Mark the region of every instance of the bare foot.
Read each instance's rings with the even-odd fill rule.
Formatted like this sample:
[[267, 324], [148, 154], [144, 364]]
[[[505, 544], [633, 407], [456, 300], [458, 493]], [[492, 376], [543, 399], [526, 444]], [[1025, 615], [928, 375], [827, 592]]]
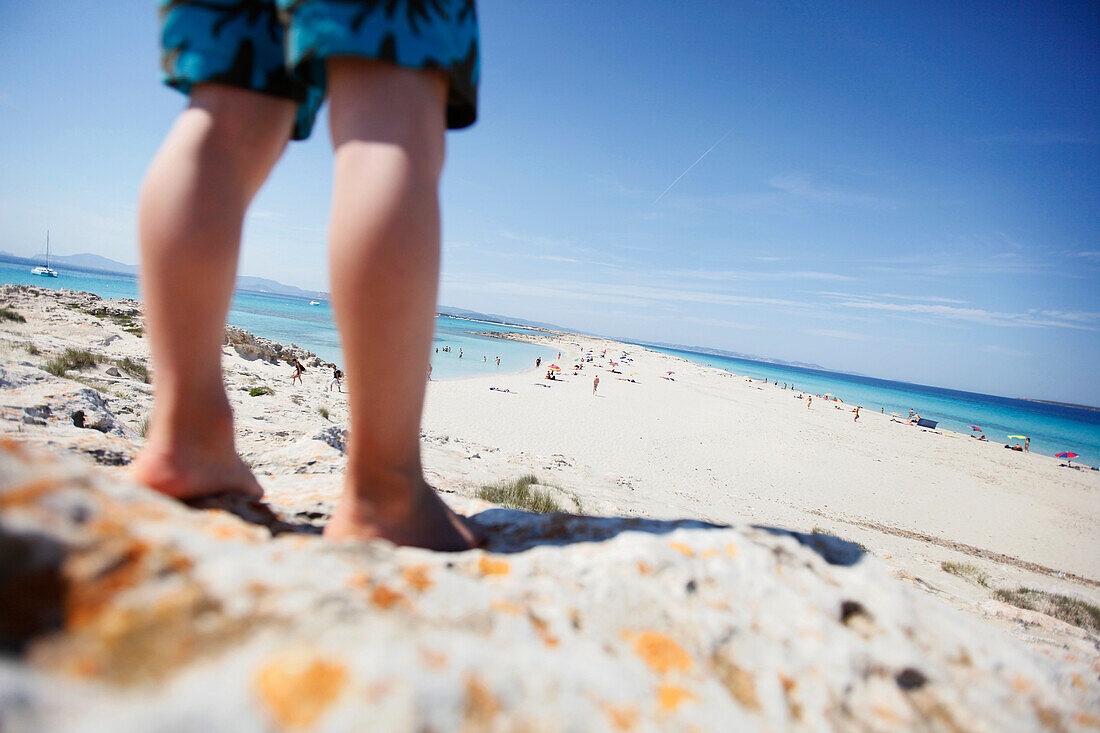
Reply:
[[235, 452], [231, 445], [226, 449], [172, 449], [150, 441], [130, 467], [130, 475], [137, 482], [162, 493], [184, 501], [228, 493], [258, 499], [263, 496], [263, 490], [249, 469]]
[[361, 538], [366, 539], [382, 538], [403, 546], [411, 546], [440, 551], [464, 551], [480, 546], [483, 541], [468, 522], [449, 508], [429, 485], [421, 481], [414, 491], [415, 495], [410, 502], [401, 502], [399, 506], [384, 507], [356, 497], [352, 492], [346, 492], [324, 530], [324, 537], [331, 539]]

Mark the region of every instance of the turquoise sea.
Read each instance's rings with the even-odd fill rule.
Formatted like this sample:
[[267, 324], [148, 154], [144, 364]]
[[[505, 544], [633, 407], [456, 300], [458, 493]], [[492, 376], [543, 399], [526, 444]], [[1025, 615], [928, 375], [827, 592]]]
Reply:
[[[1053, 455], [1068, 450], [1080, 454], [1076, 462], [1092, 466], [1100, 465], [1100, 411], [994, 396], [689, 351], [646, 346], [658, 351], [755, 379], [777, 381], [815, 395], [834, 394], [848, 404], [905, 416], [911, 408], [922, 416], [941, 422], [939, 427], [970, 434], [969, 425], [979, 425], [989, 441], [1000, 444], [1020, 442], [1006, 438], [1010, 434], [1030, 435], [1032, 452]], [[537, 346], [489, 337], [491, 333], [532, 331], [517, 327], [444, 317], [437, 318], [432, 378], [448, 379], [495, 373], [517, 372], [532, 366], [537, 356], [551, 362], [557, 353]], [[336, 364], [342, 364], [338, 335], [327, 303], [310, 307], [308, 300], [250, 292], [235, 294], [228, 319], [230, 323], [276, 341], [297, 344]], [[0, 263], [0, 283], [15, 283], [89, 291], [105, 297], [139, 298], [138, 281], [130, 276], [62, 270], [60, 278], [52, 279], [31, 275], [27, 266]]]
[[[556, 356], [557, 352], [530, 344], [490, 337], [484, 334], [515, 332], [537, 333], [524, 328], [438, 316], [433, 345], [439, 351], [432, 356], [433, 379], [448, 379], [495, 373], [515, 372], [534, 367], [535, 358], [541, 357], [545, 361]], [[305, 299], [251, 292], [239, 292], [234, 295], [227, 321], [231, 324], [281, 343], [298, 345], [315, 353], [323, 359], [339, 365], [343, 364], [338, 335], [328, 302], [313, 306]], [[58, 279], [32, 275], [26, 266], [0, 262], [0, 284], [22, 284], [87, 291], [106, 297], [140, 299], [139, 282], [132, 276], [59, 269]], [[495, 360], [499, 355], [501, 361], [499, 367]], [[442, 351], [449, 345], [451, 352]]]
[[[775, 381], [814, 395], [832, 394], [847, 404], [876, 412], [897, 413], [905, 418], [911, 408], [922, 417], [938, 421], [938, 427], [966, 434], [985, 435], [989, 441], [998, 444], [1016, 444], [1024, 441], [1006, 438], [1009, 434], [1030, 436], [1032, 452], [1053, 455], [1067, 451], [1080, 454], [1073, 462], [1100, 467], [1100, 410], [1002, 397], [827, 371], [689, 351], [646, 346], [651, 349], [755, 379]], [[972, 431], [971, 424], [980, 427], [982, 432]]]

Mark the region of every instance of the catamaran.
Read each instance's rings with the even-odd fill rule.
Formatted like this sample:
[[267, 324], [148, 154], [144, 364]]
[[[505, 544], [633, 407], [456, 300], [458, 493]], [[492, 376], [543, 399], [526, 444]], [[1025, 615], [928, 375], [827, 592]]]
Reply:
[[50, 258], [49, 233], [47, 230], [46, 257], [46, 266], [36, 266], [31, 270], [32, 274], [50, 277], [59, 277], [58, 272], [50, 268]]

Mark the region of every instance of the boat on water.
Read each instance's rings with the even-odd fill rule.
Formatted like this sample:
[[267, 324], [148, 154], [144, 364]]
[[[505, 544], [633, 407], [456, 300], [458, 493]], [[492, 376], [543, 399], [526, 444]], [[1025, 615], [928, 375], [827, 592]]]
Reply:
[[37, 266], [32, 269], [30, 273], [37, 275], [55, 278], [59, 276], [58, 272], [54, 270], [50, 267], [50, 256], [49, 231], [47, 231], [46, 254], [46, 262], [45, 266]]
[[320, 301], [315, 300], [311, 300], [309, 303], [310, 306], [317, 306], [321, 304]]

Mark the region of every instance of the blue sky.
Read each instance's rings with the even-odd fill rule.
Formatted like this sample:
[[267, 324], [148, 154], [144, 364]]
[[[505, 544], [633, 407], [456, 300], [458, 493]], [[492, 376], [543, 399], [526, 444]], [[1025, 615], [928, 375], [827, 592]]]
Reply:
[[[533, 2], [486, 0], [480, 3], [483, 62], [481, 120], [471, 129], [451, 134], [443, 185], [444, 237], [443, 304], [545, 321], [605, 335], [714, 347], [890, 378], [991, 393], [1100, 404], [1100, 9], [1090, 3], [949, 3]], [[47, 225], [57, 253], [92, 252], [135, 263], [134, 204], [144, 169], [184, 99], [158, 83], [157, 21], [153, 1], [0, 3], [0, 250], [26, 255], [40, 251]], [[241, 272], [326, 290], [325, 240], [332, 158], [323, 118], [311, 140], [293, 145], [252, 207], [246, 230]]]

